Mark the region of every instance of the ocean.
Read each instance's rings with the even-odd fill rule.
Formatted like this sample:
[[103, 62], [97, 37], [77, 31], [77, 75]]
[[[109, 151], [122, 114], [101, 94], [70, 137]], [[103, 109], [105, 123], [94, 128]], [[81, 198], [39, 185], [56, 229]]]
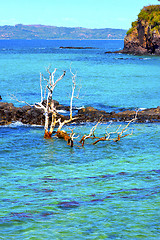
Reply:
[[[159, 225], [160, 215], [160, 169], [159, 165], [160, 155], [160, 123], [132, 123], [130, 127], [134, 133], [118, 142], [101, 142], [96, 145], [92, 145], [90, 140], [82, 147], [76, 138], [74, 147], [70, 148], [63, 140], [54, 138], [48, 140], [43, 138], [44, 130], [42, 126], [36, 126], [24, 125], [19, 122], [15, 122], [7, 126], [0, 126], [0, 239], [10, 240], [35, 239], [39, 240], [46, 239], [68, 240], [75, 239], [79, 240], [110, 239], [134, 240], [143, 239], [147, 240], [160, 239], [160, 229]], [[76, 76], [76, 87], [79, 98], [74, 99], [73, 106], [77, 108], [91, 106], [100, 110], [117, 112], [129, 109], [140, 109], [156, 107], [159, 105], [160, 87], [160, 56], [138, 56], [116, 53], [108, 54], [104, 52], [123, 49], [123, 40], [10, 40], [0, 40], [0, 94], [3, 102], [11, 102], [16, 106], [25, 105], [11, 98], [11, 93], [18, 99], [33, 104], [40, 101], [41, 95], [39, 81], [41, 72], [46, 78], [48, 77], [46, 69], [50, 66], [50, 72], [57, 68], [55, 78], [59, 77], [65, 69], [66, 75], [56, 86], [53, 98], [61, 104], [68, 106], [70, 102], [72, 83], [70, 68]], [[79, 138], [88, 133], [95, 123], [84, 123], [79, 125], [65, 126], [64, 130], [69, 131], [71, 127]], [[101, 136], [105, 133], [108, 123], [98, 125], [96, 132]], [[116, 128], [121, 124], [123, 128], [127, 123], [112, 123], [109, 130]], [[62, 47], [84, 47], [84, 49], [71, 49], [59, 48]]]

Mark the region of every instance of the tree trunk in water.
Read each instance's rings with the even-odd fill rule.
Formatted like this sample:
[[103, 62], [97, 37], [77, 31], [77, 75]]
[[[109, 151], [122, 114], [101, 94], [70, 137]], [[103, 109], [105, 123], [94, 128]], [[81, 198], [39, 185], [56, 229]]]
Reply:
[[49, 139], [51, 138], [52, 134], [53, 133], [49, 131], [49, 133], [47, 129], [46, 131], [45, 129], [44, 138]]
[[56, 134], [57, 137], [60, 138], [64, 139], [64, 140], [68, 142], [66, 143], [72, 147], [73, 147], [73, 141], [69, 135], [64, 131], [62, 130], [58, 130]]

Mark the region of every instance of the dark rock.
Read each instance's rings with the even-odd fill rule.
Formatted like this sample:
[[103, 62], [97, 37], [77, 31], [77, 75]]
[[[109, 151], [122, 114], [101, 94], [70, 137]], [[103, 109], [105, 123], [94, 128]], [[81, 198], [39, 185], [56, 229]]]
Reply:
[[70, 111], [70, 107], [68, 106], [60, 105], [60, 104], [56, 106], [56, 110], [59, 110]]
[[[54, 104], [54, 106], [58, 106], [59, 104], [59, 102], [55, 100], [52, 100], [52, 101]], [[45, 107], [47, 103], [47, 102], [46, 98], [45, 101], [44, 99], [42, 103]], [[51, 100], [49, 103], [51, 104]]]
[[23, 105], [22, 110], [26, 111], [31, 110], [32, 107], [27, 105], [25, 106], [24, 107]]
[[[78, 111], [78, 115], [76, 116], [79, 122], [80, 121], [89, 121], [91, 122], [98, 121], [101, 119], [102, 122], [106, 122], [111, 120], [114, 121], [130, 121], [130, 120], [135, 118], [136, 112], [137, 111], [129, 110], [116, 113], [114, 112], [108, 113], [104, 111], [100, 111], [91, 107], [86, 107], [88, 108], [83, 108]], [[158, 107], [156, 108], [146, 109], [142, 111], [139, 111], [137, 115], [137, 122], [145, 122], [147, 121], [152, 122], [156, 122], [156, 121], [160, 122], [160, 107]]]
[[107, 53], [111, 53], [111, 54], [115, 52], [109, 51], [104, 52]]
[[132, 23], [132, 27], [128, 32], [124, 39], [124, 49], [118, 52], [123, 53], [127, 53], [137, 55], [150, 55], [148, 54], [160, 55], [160, 29], [158, 20], [157, 20], [160, 13], [160, 5], [150, 5], [152, 6], [145, 7], [143, 8], [138, 16], [138, 20], [137, 21]]
[[111, 118], [111, 114], [104, 111], [98, 110], [92, 107], [85, 107], [87, 108], [83, 108], [79, 110], [77, 116], [76, 116], [79, 120], [80, 121], [88, 121], [93, 122], [101, 120], [102, 121], [109, 121]]
[[113, 51], [106, 51], [105, 54], [109, 54], [118, 53], [123, 53], [123, 50], [119, 50], [115, 51], [111, 52]]
[[63, 49], [94, 49], [96, 48], [90, 47], [65, 47], [61, 46], [58, 48]]
[[82, 108], [78, 110], [78, 114], [84, 114], [85, 115], [92, 114], [98, 111], [98, 110], [92, 107], [85, 107], [87, 108]]
[[11, 103], [4, 102], [0, 102], [0, 109], [2, 109], [6, 108], [11, 109], [14, 105]]
[[[43, 109], [38, 109], [35, 107], [27, 106], [19, 107], [15, 107], [12, 103], [8, 103], [0, 102], [0, 125], [3, 125], [8, 124], [14, 121], [20, 121], [23, 123], [27, 124], [31, 124], [44, 125], [45, 118], [44, 115]], [[87, 107], [85, 108], [79, 109], [77, 114], [73, 117], [76, 117], [75, 123], [86, 122], [96, 122], [100, 120], [100, 121], [105, 122], [112, 120], [113, 121], [128, 121], [134, 118], [136, 113], [135, 111], [131, 111], [129, 110], [125, 111], [121, 111], [117, 113], [113, 112], [110, 113], [96, 109], [92, 107]], [[160, 107], [158, 106], [157, 108], [153, 108], [142, 110], [144, 111], [139, 111], [137, 117], [137, 122], [147, 122], [145, 121], [154, 122], [160, 122]], [[62, 121], [69, 119], [69, 111], [67, 116], [57, 114], [57, 118], [61, 118]], [[58, 106], [62, 109], [66, 109], [69, 110], [69, 107], [68, 107], [61, 105], [57, 102]], [[49, 121], [51, 121], [51, 114], [49, 114]]]

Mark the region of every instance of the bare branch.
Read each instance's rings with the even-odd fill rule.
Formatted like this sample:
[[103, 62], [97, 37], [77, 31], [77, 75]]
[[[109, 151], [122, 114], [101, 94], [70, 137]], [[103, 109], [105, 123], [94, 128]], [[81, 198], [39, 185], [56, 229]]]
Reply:
[[11, 94], [9, 94], [9, 95], [11, 99], [16, 101], [20, 103], [24, 103], [28, 105], [29, 106], [33, 107], [35, 105], [32, 105], [25, 101], [19, 100], [18, 99], [15, 95]]
[[43, 95], [42, 82], [42, 74], [40, 72], [40, 83], [41, 95], [41, 103], [43, 100]]
[[62, 75], [56, 80], [54, 84], [52, 84], [52, 92], [58, 82], [65, 76], [66, 72], [65, 70]]
[[80, 141], [80, 142], [82, 145], [83, 146], [84, 146], [85, 140], [90, 138], [93, 139], [98, 138], [94, 136], [96, 135], [94, 133], [97, 127], [101, 121], [102, 116], [98, 122], [97, 122], [95, 126], [92, 127], [89, 134], [88, 135], [84, 135]]
[[[76, 77], [76, 74], [73, 74], [71, 70], [71, 69], [70, 67], [70, 71], [72, 75], [72, 91], [70, 103], [70, 118], [68, 120], [64, 120], [62, 123], [60, 118], [58, 121], [59, 125], [59, 126], [57, 131], [61, 131], [61, 130], [64, 125], [69, 123], [77, 119], [78, 118], [73, 118], [73, 103], [74, 93], [76, 86], [76, 79], [75, 81]], [[63, 76], [64, 74], [65, 76], [65, 70], [63, 74], [58, 80], [57, 78], [57, 81], [56, 80], [55, 85]]]
[[[109, 132], [109, 134], [107, 130], [106, 129], [106, 133], [105, 136], [100, 138], [93, 143], [93, 145], [94, 145], [101, 141], [112, 141], [116, 142], [121, 140], [120, 139], [133, 134], [133, 128], [131, 132], [132, 133], [130, 133], [123, 135], [124, 133], [128, 131], [128, 128], [131, 123], [135, 121], [136, 121], [138, 112], [140, 110], [136, 111], [136, 114], [134, 118], [130, 120], [124, 128], [120, 131], [119, 131], [122, 125], [118, 126], [117, 130], [113, 132]], [[111, 135], [116, 135], [114, 134], [118, 135], [114, 138], [111, 138]], [[108, 129], [111, 124], [106, 128], [107, 129]]]
[[69, 128], [71, 132], [70, 135], [70, 137], [73, 141], [73, 139], [77, 139], [79, 136], [79, 135], [75, 137], [75, 133], [73, 133], [73, 130], [76, 128], [72, 129]]
[[75, 91], [76, 84], [75, 77], [76, 79], [76, 74], [73, 74], [71, 70], [71, 69], [70, 67], [70, 71], [72, 75], [72, 93], [70, 103], [70, 119], [72, 119], [72, 115], [73, 105], [74, 91]]
[[[101, 141], [106, 141], [106, 137], [104, 137], [106, 136], [102, 137], [95, 141], [93, 144], [94, 145]], [[108, 140], [109, 142], [109, 139]]]
[[54, 80], [56, 70], [57, 71], [56, 67], [55, 69], [52, 73], [52, 85], [54, 85]]
[[51, 86], [52, 76], [52, 75], [50, 71], [49, 70], [50, 66], [49, 68], [48, 66], [47, 71], [49, 75], [49, 83]]

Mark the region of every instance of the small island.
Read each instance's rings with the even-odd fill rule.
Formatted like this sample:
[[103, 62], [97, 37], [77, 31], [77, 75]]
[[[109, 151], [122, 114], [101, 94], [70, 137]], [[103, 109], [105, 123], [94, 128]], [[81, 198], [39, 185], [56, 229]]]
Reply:
[[152, 54], [156, 55], [160, 55], [160, 5], [151, 5], [143, 8], [138, 15], [138, 19], [134, 22], [132, 22], [132, 27], [128, 30], [127, 34], [124, 39], [124, 49], [120, 51], [117, 52], [122, 53], [124, 53], [138, 55], [148, 55]]

